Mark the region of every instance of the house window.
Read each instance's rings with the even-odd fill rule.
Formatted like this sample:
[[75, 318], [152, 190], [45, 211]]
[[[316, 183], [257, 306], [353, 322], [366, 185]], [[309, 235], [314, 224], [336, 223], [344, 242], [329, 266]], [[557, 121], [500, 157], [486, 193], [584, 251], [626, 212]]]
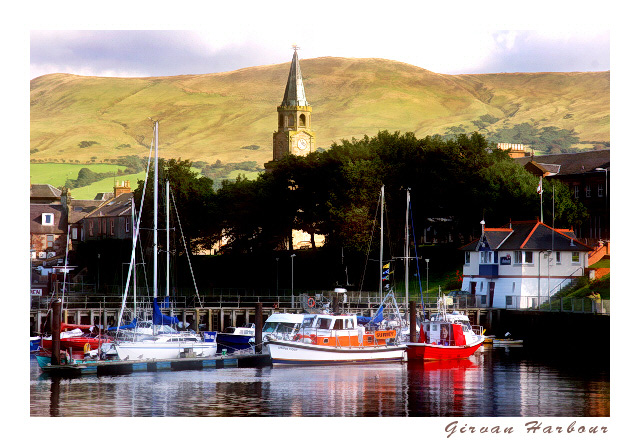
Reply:
[[465, 264], [468, 265], [470, 264], [471, 252], [465, 252]]
[[94, 234], [93, 235], [94, 224], [93, 220], [90, 220], [89, 223], [89, 236], [93, 236]]
[[512, 282], [512, 292], [515, 292], [516, 283], [514, 282]]
[[483, 290], [483, 284], [485, 283], [481, 282], [480, 283], [480, 292], [484, 291]]
[[561, 252], [556, 252], [556, 264], [561, 264]]
[[42, 225], [54, 225], [54, 217], [53, 213], [43, 213], [42, 216]]
[[585, 188], [585, 197], [590, 198], [591, 196], [591, 186], [589, 185], [588, 184]]
[[600, 184], [597, 187], [597, 193], [598, 197], [603, 197], [604, 195], [604, 186]]
[[110, 235], [114, 235], [114, 219], [110, 219]]
[[102, 234], [106, 234], [107, 232], [107, 224], [106, 219], [103, 219], [102, 222]]
[[514, 254], [514, 264], [533, 264], [533, 252], [531, 251], [515, 251]]
[[506, 305], [508, 306], [512, 306], [513, 304], [513, 297], [511, 296], [506, 296]]
[[48, 234], [47, 236], [46, 234], [47, 248], [53, 248], [54, 242], [54, 235], [52, 234]]
[[77, 227], [76, 229], [75, 227], [71, 229], [71, 237], [74, 241], [75, 240], [78, 238], [78, 234]]
[[578, 264], [580, 261], [580, 257], [579, 252], [575, 251], [573, 252], [572, 253], [572, 264]]
[[125, 219], [125, 232], [130, 232], [130, 223], [129, 219]]
[[577, 185], [575, 186], [574, 187], [574, 196], [576, 199], [579, 198], [579, 186]]
[[492, 264], [493, 262], [493, 254], [495, 254], [491, 251], [482, 251], [484, 252], [480, 252], [480, 263], [483, 264]]

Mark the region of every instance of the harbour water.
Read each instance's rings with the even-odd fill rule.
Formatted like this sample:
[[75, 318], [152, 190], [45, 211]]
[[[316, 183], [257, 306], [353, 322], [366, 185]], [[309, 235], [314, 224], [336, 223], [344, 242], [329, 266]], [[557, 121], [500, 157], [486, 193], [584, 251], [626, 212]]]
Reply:
[[88, 376], [70, 379], [51, 378], [41, 374], [35, 358], [31, 355], [30, 374], [30, 416], [268, 416], [287, 417], [298, 416], [493, 417], [569, 417], [610, 416], [609, 353], [599, 359], [565, 352], [553, 355], [546, 351], [528, 349], [524, 347], [484, 347], [468, 360], [422, 364], [398, 363], [371, 365], [308, 366], [283, 366], [260, 368], [234, 368], [171, 372], [144, 372], [121, 376]]

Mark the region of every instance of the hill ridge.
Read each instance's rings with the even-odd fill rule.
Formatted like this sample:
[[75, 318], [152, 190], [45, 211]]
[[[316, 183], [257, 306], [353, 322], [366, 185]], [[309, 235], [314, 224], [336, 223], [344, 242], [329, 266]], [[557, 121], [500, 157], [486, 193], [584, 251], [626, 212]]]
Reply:
[[[238, 162], [252, 160], [260, 165], [272, 158], [271, 137], [277, 126], [276, 108], [281, 101], [290, 62], [222, 72], [158, 77], [114, 78], [55, 73], [31, 79], [31, 161], [76, 160], [83, 162], [113, 159], [121, 155], [138, 155], [151, 138], [151, 126], [148, 117], [161, 120], [160, 141], [165, 150], [163, 156], [209, 162]], [[300, 60], [307, 97], [313, 108], [311, 124], [318, 137], [318, 146], [327, 149], [333, 142], [375, 134], [379, 130], [414, 132], [418, 136], [445, 132], [452, 127], [465, 126], [468, 131], [478, 130], [472, 122], [485, 114], [497, 119], [486, 130], [522, 123], [535, 123], [575, 131], [583, 141], [609, 141], [609, 98], [610, 72], [583, 72], [499, 73], [448, 75], [434, 72], [407, 63], [378, 58], [346, 58], [325, 56]], [[241, 149], [248, 146], [260, 146], [257, 150]]]

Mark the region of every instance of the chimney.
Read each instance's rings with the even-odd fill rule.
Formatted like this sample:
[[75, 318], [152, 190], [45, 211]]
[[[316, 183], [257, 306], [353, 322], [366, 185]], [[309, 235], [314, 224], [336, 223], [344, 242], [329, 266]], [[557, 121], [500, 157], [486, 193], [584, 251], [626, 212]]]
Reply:
[[117, 183], [114, 187], [114, 197], [117, 197], [122, 194], [131, 192], [130, 183], [129, 179], [128, 180], [120, 182], [119, 180]]

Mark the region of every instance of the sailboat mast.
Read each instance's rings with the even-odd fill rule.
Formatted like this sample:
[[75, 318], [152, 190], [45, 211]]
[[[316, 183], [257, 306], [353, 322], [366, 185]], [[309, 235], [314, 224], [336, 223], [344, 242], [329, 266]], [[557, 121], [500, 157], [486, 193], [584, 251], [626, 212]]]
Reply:
[[136, 258], [135, 254], [136, 248], [136, 240], [137, 236], [135, 223], [136, 219], [135, 214], [135, 202], [133, 196], [131, 199], [131, 207], [132, 211], [131, 215], [132, 227], [132, 236], [133, 234], [132, 243], [132, 256], [131, 261], [133, 265], [133, 291], [134, 319], [137, 315], [137, 296], [136, 265]]
[[384, 185], [382, 185], [381, 192], [381, 208], [380, 239], [379, 268], [380, 276], [379, 287], [380, 299], [383, 300], [383, 245], [384, 223]]
[[154, 128], [155, 153], [154, 156], [154, 211], [153, 244], [153, 294], [154, 300], [158, 295], [158, 260], [157, 256], [158, 246], [158, 123], [156, 120]]
[[169, 289], [170, 285], [169, 277], [170, 273], [170, 263], [169, 240], [169, 181], [167, 178], [166, 185], [166, 292], [165, 296], [169, 297], [170, 293]]
[[405, 260], [405, 303], [404, 301], [405, 313], [409, 306], [409, 216], [410, 194], [410, 188], [407, 188], [406, 205], [406, 212], [405, 235], [405, 252], [404, 256]]

